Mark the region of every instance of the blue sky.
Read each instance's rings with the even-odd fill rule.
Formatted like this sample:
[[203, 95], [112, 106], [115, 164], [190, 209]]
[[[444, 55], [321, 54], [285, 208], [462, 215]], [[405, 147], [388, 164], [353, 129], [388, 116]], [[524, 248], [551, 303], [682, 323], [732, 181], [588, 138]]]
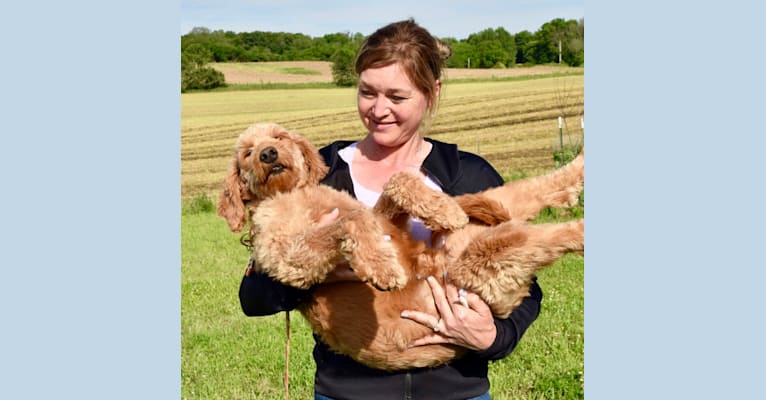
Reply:
[[528, 0], [520, 1], [484, 0], [462, 1], [406, 0], [352, 1], [330, 0], [319, 1], [237, 0], [182, 0], [180, 34], [185, 34], [195, 27], [204, 27], [214, 30], [228, 30], [236, 32], [266, 31], [277, 32], [302, 33], [312, 37], [318, 37], [328, 33], [345, 32], [368, 34], [389, 22], [412, 17], [436, 36], [463, 39], [470, 34], [489, 28], [503, 27], [512, 34], [525, 30], [534, 32], [544, 23], [556, 18], [573, 19], [584, 18], [584, 0]]

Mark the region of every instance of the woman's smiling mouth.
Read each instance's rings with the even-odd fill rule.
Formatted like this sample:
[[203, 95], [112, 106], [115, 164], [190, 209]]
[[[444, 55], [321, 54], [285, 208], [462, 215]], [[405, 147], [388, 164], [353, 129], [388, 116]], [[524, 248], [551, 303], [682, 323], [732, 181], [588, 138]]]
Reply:
[[396, 125], [396, 121], [382, 121], [374, 119], [370, 119], [370, 121], [375, 127], [379, 128], [384, 129], [391, 126], [395, 126]]

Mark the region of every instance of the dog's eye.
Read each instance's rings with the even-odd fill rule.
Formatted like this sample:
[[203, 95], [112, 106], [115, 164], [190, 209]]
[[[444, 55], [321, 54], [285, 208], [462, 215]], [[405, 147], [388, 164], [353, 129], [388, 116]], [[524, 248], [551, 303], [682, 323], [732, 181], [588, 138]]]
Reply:
[[249, 157], [252, 153], [252, 149], [247, 149], [245, 152], [244, 156], [247, 157]]

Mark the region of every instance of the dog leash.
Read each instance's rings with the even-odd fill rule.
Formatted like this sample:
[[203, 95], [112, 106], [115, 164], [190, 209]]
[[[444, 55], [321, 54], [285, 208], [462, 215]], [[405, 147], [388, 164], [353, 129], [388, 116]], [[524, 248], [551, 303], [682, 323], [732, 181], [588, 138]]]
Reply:
[[[289, 370], [290, 348], [290, 312], [285, 310], [285, 333], [286, 331], [285, 340], [285, 369], [283, 378], [285, 394], [285, 400], [289, 400]], [[255, 261], [252, 255], [253, 248], [252, 241], [254, 234], [252, 227], [251, 227], [250, 232], [243, 234], [240, 238], [240, 243], [247, 248], [250, 257], [246, 271], [247, 277], [252, 272], [255, 265]]]
[[289, 366], [290, 344], [290, 312], [285, 310], [285, 326], [286, 332], [285, 355], [285, 365], [284, 380], [285, 396], [285, 400], [289, 400]]

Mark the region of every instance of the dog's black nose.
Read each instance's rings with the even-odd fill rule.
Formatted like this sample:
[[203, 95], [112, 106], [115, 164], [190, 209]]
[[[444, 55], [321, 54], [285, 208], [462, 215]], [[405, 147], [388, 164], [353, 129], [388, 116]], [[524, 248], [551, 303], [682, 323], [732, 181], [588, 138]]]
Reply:
[[259, 158], [261, 162], [268, 164], [275, 162], [278, 158], [278, 152], [275, 148], [270, 146], [262, 150], [259, 155]]

